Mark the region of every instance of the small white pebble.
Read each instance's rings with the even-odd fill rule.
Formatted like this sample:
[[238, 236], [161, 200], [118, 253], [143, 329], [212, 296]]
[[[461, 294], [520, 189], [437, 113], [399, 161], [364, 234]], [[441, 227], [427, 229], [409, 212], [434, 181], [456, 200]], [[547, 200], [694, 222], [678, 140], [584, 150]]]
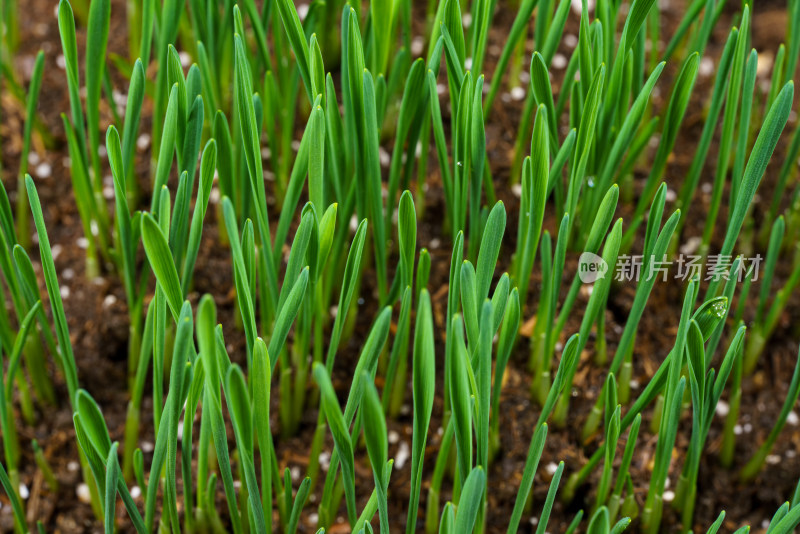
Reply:
[[553, 462], [549, 462], [545, 467], [545, 471], [546, 471], [548, 475], [552, 476], [556, 471], [558, 467], [558, 465]]
[[331, 456], [329, 452], [324, 451], [319, 454], [318, 460], [322, 469], [327, 472], [330, 466], [330, 462]]
[[68, 471], [73, 472], [77, 472], [80, 467], [79, 463], [75, 461], [72, 461], [68, 462], [67, 467]]
[[63, 248], [60, 244], [56, 244], [52, 246], [51, 250], [51, 254], [53, 258], [53, 260], [56, 260], [63, 250]]
[[756, 67], [758, 77], [769, 77], [773, 69], [774, 57], [772, 53], [768, 51], [764, 53], [759, 53], [757, 57], [757, 65]]
[[112, 92], [112, 97], [116, 105], [124, 108], [127, 104], [127, 95], [122, 93], [115, 89]]
[[138, 150], [143, 151], [147, 149], [150, 145], [151, 139], [148, 134], [141, 134], [137, 139], [136, 144]]
[[150, 453], [154, 450], [154, 446], [152, 442], [147, 441], [143, 441], [141, 445], [141, 448], [144, 453]]
[[180, 51], [178, 55], [182, 66], [184, 68], [188, 68], [191, 64], [191, 57], [188, 53], [184, 51]]
[[19, 495], [21, 499], [26, 500], [30, 497], [30, 493], [28, 488], [26, 484], [22, 483], [21, 483], [19, 487]]
[[714, 62], [712, 58], [705, 55], [701, 60], [698, 71], [701, 77], [708, 77], [714, 73]]
[[108, 157], [107, 156], [107, 149], [105, 145], [102, 144], [98, 146], [98, 153], [99, 157], [104, 158]]
[[516, 184], [512, 185], [512, 193], [515, 197], [520, 198], [521, 198], [522, 188], [521, 184]]
[[261, 149], [261, 153], [262, 159], [270, 159], [271, 155], [271, 151], [269, 147], [264, 147]]
[[221, 193], [219, 189], [215, 187], [211, 190], [210, 194], [209, 199], [212, 204], [217, 204], [220, 202], [221, 198]]
[[113, 200], [115, 197], [115, 191], [113, 187], [111, 186], [104, 186], [102, 191], [103, 195], [103, 197], [107, 200]]
[[305, 20], [309, 11], [309, 5], [307, 4], [301, 4], [297, 6], [297, 12], [299, 19], [300, 17], [301, 22]]
[[301, 144], [299, 140], [293, 140], [291, 143], [291, 147], [294, 152], [295, 152], [299, 151], [300, 145]]
[[70, 295], [70, 288], [67, 286], [61, 286], [60, 289], [60, 294], [62, 299], [68, 299]]
[[41, 159], [38, 153], [31, 151], [28, 155], [28, 163], [30, 166], [34, 166], [40, 163]]
[[133, 486], [130, 491], [131, 497], [135, 499], [139, 498], [141, 495], [141, 490], [139, 486]]
[[308, 516], [308, 520], [310, 524], [315, 526], [318, 524], [319, 518], [318, 514], [316, 513], [310, 513]]
[[66, 62], [65, 57], [63, 54], [59, 54], [56, 59], [56, 63], [58, 68], [62, 70], [65, 70], [66, 66]]
[[593, 292], [594, 284], [588, 285], [589, 284], [584, 284], [581, 288], [581, 292], [585, 292], [588, 298], [589, 297], [590, 297]]
[[573, 49], [577, 46], [579, 41], [577, 36], [573, 34], [565, 34], [562, 40], [565, 46], [571, 49]]
[[753, 429], [753, 428], [752, 424], [748, 423], [745, 423], [743, 427], [744, 432], [747, 433], [751, 433]]
[[235, 480], [233, 483], [235, 489], [240, 489], [242, 485], [242, 482], [239, 480]]
[[553, 57], [551, 64], [552, 68], [559, 70], [566, 68], [568, 61], [566, 57], [562, 54], [557, 53]]
[[786, 451], [785, 456], [787, 459], [791, 459], [795, 457], [796, 455], [796, 451], [792, 449], [790, 449]]
[[76, 241], [77, 246], [82, 249], [84, 249], [84, 250], [88, 248], [89, 242], [87, 238], [85, 237], [79, 237]]
[[640, 384], [638, 380], [632, 379], [629, 383], [631, 389], [638, 390], [640, 386]]
[[766, 457], [766, 462], [771, 465], [776, 465], [780, 463], [782, 459], [779, 455], [773, 454], [771, 454]]
[[699, 247], [702, 243], [702, 239], [697, 236], [693, 236], [688, 239], [684, 245], [680, 247], [680, 253], [686, 255], [690, 255], [694, 253]]
[[539, 522], [539, 518], [537, 517], [531, 517], [529, 521], [529, 523], [533, 526], [537, 526]]
[[391, 159], [390, 155], [389, 154], [383, 147], [379, 147], [379, 158], [381, 166], [386, 167], [388, 167], [390, 163]]
[[741, 435], [743, 430], [741, 425], [738, 424], [734, 426], [734, 434], [737, 435]]
[[397, 431], [391, 430], [388, 434], [388, 442], [391, 444], [395, 444], [399, 442], [400, 437]]
[[301, 476], [301, 472], [299, 468], [300, 467], [295, 466], [290, 469], [290, 472], [292, 480], [295, 481], [299, 480]]
[[673, 501], [675, 497], [675, 493], [672, 491], [665, 491], [663, 494], [663, 501], [665, 502], [669, 502]]
[[721, 417], [725, 417], [729, 413], [730, 409], [729, 405], [725, 402], [723, 401], [719, 401], [716, 407], [716, 414]]
[[395, 460], [394, 465], [394, 469], [402, 469], [410, 457], [410, 448], [407, 442], [404, 441], [400, 443], [398, 451]]
[[434, 249], [438, 249], [441, 245], [441, 240], [438, 238], [432, 238], [429, 243], [429, 248], [433, 250]]
[[[407, 415], [411, 413], [411, 409], [410, 405], [406, 404], [401, 405], [400, 413], [403, 415]], [[363, 299], [359, 299], [359, 304], [363, 304]]]
[[46, 162], [42, 162], [36, 167], [35, 172], [38, 178], [44, 179], [49, 178], [52, 174], [52, 166]]
[[84, 503], [91, 503], [91, 493], [87, 484], [81, 482], [76, 488], [76, 494], [79, 500]]
[[462, 21], [464, 28], [468, 28], [470, 27], [472, 22], [472, 18], [471, 13], [466, 12], [462, 16]]
[[707, 182], [701, 185], [701, 191], [705, 194], [710, 194], [712, 191], [713, 187], [711, 183]]
[[472, 68], [473, 59], [470, 57], [466, 58], [465, 59], [465, 69], [467, 70], [471, 70]]
[[424, 39], [420, 36], [416, 36], [412, 39], [411, 46], [411, 52], [413, 56], [419, 56], [422, 54], [424, 47]]
[[787, 423], [793, 426], [797, 426], [800, 421], [800, 419], [795, 411], [790, 411], [787, 417]]
[[517, 86], [512, 88], [510, 94], [512, 99], [516, 101], [520, 101], [524, 99], [525, 97], [525, 89], [521, 87]]
[[672, 189], [668, 189], [666, 195], [665, 194], [666, 201], [670, 202], [674, 202], [677, 198], [677, 193]]

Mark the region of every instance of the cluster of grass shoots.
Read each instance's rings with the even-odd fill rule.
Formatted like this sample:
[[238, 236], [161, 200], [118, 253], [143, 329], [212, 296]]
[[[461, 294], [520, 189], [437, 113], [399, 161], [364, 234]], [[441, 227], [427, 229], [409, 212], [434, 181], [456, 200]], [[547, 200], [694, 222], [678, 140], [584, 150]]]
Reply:
[[[800, 45], [800, 0], [787, 1], [787, 41], [776, 53], [767, 89], [757, 84], [759, 54], [749, 46], [755, 5], [741, 4], [706, 95], [695, 90], [701, 62], [726, 0], [693, 0], [666, 46], [661, 46], [662, 7], [655, 1], [581, 3], [578, 39], [556, 92], [552, 66], [574, 4], [568, 0], [521, 0], [490, 81], [483, 74], [497, 3], [492, 0], [428, 2], [422, 50], [412, 53], [412, 2], [312, 2], [302, 16], [290, 0], [257, 4], [252, 0], [128, 2], [128, 52], [109, 54], [110, 0], [60, 1], [57, 12], [70, 108], [62, 113], [74, 196], [87, 242], [85, 277], [116, 276], [124, 290], [129, 316], [127, 384], [129, 399], [122, 443], [113, 442], [100, 407], [81, 384], [37, 187], [26, 171], [32, 136], [43, 134], [36, 109], [44, 71], [44, 53], [38, 54], [27, 91], [15, 81], [8, 57], [18, 45], [14, 10], [3, 10], [2, 65], [7, 87], [25, 103], [26, 117], [14, 209], [4, 186], [0, 190], [0, 289], [9, 307], [0, 307], [0, 423], [4, 453], [0, 474], [20, 534], [30, 530], [19, 493], [21, 448], [16, 427], [36, 421], [36, 408], [58, 404], [47, 360], [49, 354], [67, 387], [84, 480], [90, 488], [93, 511], [109, 534], [118, 527], [118, 501], [136, 532], [296, 532], [312, 508], [321, 533], [343, 516], [353, 533], [389, 532], [391, 525], [406, 522], [406, 532], [461, 533], [487, 531], [489, 494], [490, 474], [508, 446], [500, 403], [508, 363], [527, 365], [535, 421], [513, 508], [503, 528], [516, 533], [532, 515], [532, 489], [550, 430], [578, 424], [591, 458], [581, 466], [557, 464], [535, 530], [544, 534], [556, 499], [575, 500], [579, 487], [598, 480], [567, 532], [618, 533], [634, 523], [640, 531], [659, 532], [665, 512], [665, 488], [673, 476], [676, 508], [684, 532], [694, 529], [700, 466], [708, 457], [707, 438], [723, 395], [729, 402], [718, 460], [748, 482], [760, 473], [800, 394], [800, 358], [771, 432], [749, 461], [736, 462], [742, 381], [753, 374], [800, 280], [800, 255], [795, 248], [800, 221], [800, 188], [795, 179], [800, 127], [786, 137], [774, 195], [762, 221], [752, 211], [753, 200], [790, 117]], [[642, 255], [641, 273], [651, 273], [694, 237], [700, 257], [734, 257], [728, 279], [687, 279], [672, 347], [636, 398], [632, 387], [636, 337], [658, 276], [634, 279], [634, 298], [618, 337], [608, 336], [606, 310], [619, 282], [612, 269], [623, 256]], [[485, 130], [504, 85], [525, 86], [525, 100], [511, 163], [511, 183], [519, 188], [519, 205], [510, 210], [497, 198]], [[218, 324], [215, 294], [190, 301], [204, 229], [215, 223], [217, 239], [229, 249], [236, 308], [234, 324]], [[410, 402], [412, 420], [409, 497], [404, 518], [390, 517], [391, 473], [387, 425]], [[429, 285], [433, 256], [417, 242], [418, 225], [429, 209], [439, 209], [440, 234], [451, 242], [445, 311], [435, 314]], [[692, 98], [704, 104], [706, 121], [679, 193], [671, 192], [664, 178]], [[353, 335], [362, 297], [378, 304], [344, 391], [333, 388], [337, 353]], [[306, 474], [298, 484], [277, 456], [276, 441], [297, 435], [308, 410], [314, 413]], [[594, 366], [607, 376], [591, 413], [577, 423], [570, 405], [581, 365]], [[568, 254], [596, 253], [613, 271], [593, 282], [586, 297], [582, 279], [567, 267]], [[655, 437], [650, 480], [634, 480], [630, 466], [645, 431]], [[768, 533], [790, 533], [800, 521], [799, 491], [772, 517]], [[136, 173], [143, 114], [153, 113], [149, 174]], [[155, 442], [152, 454], [139, 449], [144, 396], [151, 394]], [[431, 206], [426, 196], [430, 166], [438, 167], [443, 201]], [[745, 255], [766, 251], [755, 294]], [[35, 228], [47, 296], [44, 300], [30, 255]], [[708, 208], [697, 200], [701, 173], [714, 167]], [[673, 456], [681, 420], [692, 421], [686, 453]], [[35, 441], [33, 454], [51, 490], [59, 484]], [[247, 354], [231, 354], [224, 335], [242, 330]], [[129, 80], [124, 107], [112, 96], [112, 75]], [[691, 236], [687, 221], [707, 209], [701, 236]], [[528, 36], [534, 44], [525, 85], [520, 82]], [[441, 399], [441, 434], [431, 431], [436, 397]], [[371, 465], [374, 484], [356, 477], [357, 463]], [[104, 197], [104, 175], [113, 180], [113, 203]], [[333, 443], [329, 464], [319, 460], [330, 435]], [[655, 87], [667, 95], [664, 106], [652, 106]], [[778, 263], [790, 265], [788, 278], [777, 281]], [[516, 243], [511, 261], [498, 260], [508, 245]], [[78, 50], [77, 27], [86, 31], [85, 50]], [[702, 529], [717, 533], [725, 513]], [[660, 78], [667, 67], [674, 73], [668, 88]]]

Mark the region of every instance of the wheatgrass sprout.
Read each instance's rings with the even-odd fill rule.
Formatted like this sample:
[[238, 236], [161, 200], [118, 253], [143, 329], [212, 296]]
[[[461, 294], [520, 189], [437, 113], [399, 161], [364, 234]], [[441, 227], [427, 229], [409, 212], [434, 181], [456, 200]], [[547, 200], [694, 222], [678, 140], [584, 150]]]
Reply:
[[[50, 493], [63, 481], [45, 454], [47, 437], [37, 436], [30, 455], [19, 441], [61, 404], [72, 417], [79, 460], [98, 528], [153, 533], [389, 532], [458, 534], [532, 530], [617, 534], [628, 528], [652, 533], [679, 523], [683, 531], [720, 532], [726, 512], [707, 516], [699, 465], [710, 458], [708, 436], [721, 435], [719, 470], [736, 468], [743, 483], [761, 483], [800, 393], [800, 359], [792, 377], [773, 377], [762, 354], [776, 347], [800, 283], [800, 190], [794, 183], [800, 136], [793, 114], [794, 80], [800, 55], [800, 0], [788, 0], [786, 42], [775, 50], [757, 50], [760, 6], [693, 0], [672, 27], [658, 2], [531, 0], [499, 4], [495, 0], [355, 3], [172, 0], [126, 4], [126, 50], [116, 56], [111, 1], [60, 0], [58, 23], [68, 108], [63, 111], [64, 149], [45, 141], [67, 164], [80, 233], [87, 240], [84, 278], [103, 277], [126, 298], [128, 324], [126, 383], [102, 385], [128, 392], [124, 429], [102, 412], [120, 414], [117, 399], [77, 372], [86, 352], [73, 342], [40, 197], [27, 168], [43, 122], [36, 114], [40, 90], [49, 82], [47, 50], [34, 58], [27, 93], [13, 75], [18, 42], [14, 1], [5, 3], [0, 65], [8, 90], [25, 108], [16, 191], [0, 186], [0, 353], [0, 428], [3, 450], [0, 478], [17, 532], [30, 532], [22, 487], [35, 464]], [[758, 372], [788, 385], [784, 402], [752, 458], [738, 458], [736, 427]], [[695, 253], [704, 260], [731, 258], [729, 276], [664, 281], [662, 265]], [[766, 532], [788, 534], [800, 523], [799, 489], [773, 515]], [[606, 267], [593, 281], [580, 276], [584, 253]], [[521, 440], [528, 448], [517, 478], [505, 475]], [[619, 273], [621, 260], [641, 256], [638, 279]], [[675, 340], [665, 348], [650, 340], [654, 323]], [[692, 152], [686, 170], [674, 153], [688, 146]], [[724, 398], [729, 414], [715, 417]], [[691, 127], [701, 108], [704, 126]], [[760, 270], [746, 259], [764, 257]]]
[[30, 230], [30, 221], [27, 208], [27, 198], [24, 192], [24, 177], [27, 172], [29, 151], [30, 151], [32, 132], [42, 81], [44, 66], [44, 54], [41, 50], [37, 55], [32, 74], [26, 100], [26, 116], [23, 137], [23, 145], [20, 157], [20, 171], [18, 177], [18, 190], [21, 194], [17, 195], [17, 217], [15, 224], [26, 248], [30, 246], [29, 238]]
[[72, 182], [85, 236], [88, 241], [86, 268], [88, 277], [98, 276], [101, 268], [100, 260], [109, 261], [109, 217], [105, 201], [102, 196], [102, 175], [99, 156], [99, 105], [102, 79], [104, 75], [110, 16], [110, 1], [93, 2], [89, 15], [85, 57], [86, 71], [86, 110], [84, 114], [80, 92], [79, 64], [74, 15], [69, 0], [61, 0], [58, 7], [58, 17], [70, 102], [71, 117], [62, 116], [69, 146]]

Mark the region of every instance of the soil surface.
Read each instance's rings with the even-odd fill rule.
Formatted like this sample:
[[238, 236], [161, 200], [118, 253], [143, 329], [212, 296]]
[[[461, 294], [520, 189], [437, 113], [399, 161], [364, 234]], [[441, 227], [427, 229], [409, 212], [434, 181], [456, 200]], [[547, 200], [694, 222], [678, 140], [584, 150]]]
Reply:
[[[69, 109], [54, 2], [47, 0], [31, 0], [20, 12], [20, 46], [13, 65], [19, 79], [27, 86], [36, 52], [43, 49], [46, 63], [38, 114], [54, 140], [49, 147], [35, 134], [29, 169], [37, 184], [53, 249], [76, 357], [80, 383], [100, 403], [113, 440], [122, 440], [128, 394], [126, 389], [128, 317], [122, 285], [113, 273], [89, 280], [84, 275], [85, 244], [69, 177], [67, 148], [60, 115]], [[791, 497], [800, 474], [800, 429], [795, 416], [780, 436], [765, 467], [753, 483], [741, 484], [736, 475], [770, 431], [785, 397], [797, 352], [799, 299], [794, 296], [752, 376], [744, 379], [740, 423], [742, 430], [731, 470], [721, 467], [718, 457], [723, 417], [714, 419], [701, 466], [695, 520], [697, 531], [705, 531], [723, 508], [727, 513], [723, 532], [748, 524], [759, 532], [780, 504]], [[48, 532], [102, 532], [102, 525], [78, 496], [81, 475], [77, 464], [78, 454], [64, 380], [51, 361], [49, 371], [57, 387], [59, 406], [37, 407], [36, 422], [18, 426], [22, 448], [21, 477], [29, 493], [25, 503], [29, 519], [42, 521]], [[505, 532], [539, 408], [529, 397], [528, 346], [523, 340], [511, 356], [501, 397], [501, 448], [489, 473], [488, 532]], [[599, 393], [608, 368], [593, 363], [594, 345], [591, 341], [581, 360], [575, 381], [568, 426], [551, 429], [534, 483], [534, 508], [525, 518], [538, 517], [556, 462], [565, 461], [564, 483], [598, 449], [599, 437], [582, 444], [579, 432]], [[511, 266], [519, 201], [509, 184], [515, 137], [524, 104], [504, 87], [486, 123], [489, 162], [497, 193], [508, 211], [507, 235], [501, 253], [497, 274]], [[215, 297], [232, 360], [242, 363], [245, 357], [244, 333], [236, 329], [230, 251], [217, 240], [217, 220], [212, 206], [206, 222], [191, 301], [208, 292]], [[673, 282], [656, 284], [638, 330], [633, 358], [635, 383], [643, 388], [674, 343], [683, 287]], [[435, 151], [430, 152], [424, 216], [419, 229], [418, 246], [427, 248], [432, 258], [430, 284], [437, 326], [443, 331], [451, 241], [442, 231], [443, 196]], [[703, 126], [714, 77], [702, 70], [664, 178], [672, 191], [678, 191], [689, 166]], [[2, 97], [2, 178], [14, 205], [25, 106], [5, 90]], [[341, 392], [347, 391], [355, 361], [377, 307], [370, 271], [366, 273], [353, 335], [342, 343], [333, 382]], [[758, 84], [769, 80], [770, 60], [785, 37], [786, 13], [782, 3], [762, 2], [755, 8], [752, 43], [766, 66]], [[307, 409], [297, 436], [276, 441], [280, 466], [304, 474], [317, 416], [316, 409]], [[631, 471], [639, 506], [644, 503], [657, 438], [648, 429], [652, 409], [647, 409]], [[608, 351], [614, 352], [632, 302], [635, 286], [614, 285], [606, 314]], [[702, 234], [716, 159], [716, 139], [680, 241]], [[557, 499], [547, 531], [563, 532], [578, 510], [592, 507], [599, 469], [568, 504]], [[389, 496], [393, 531], [404, 530], [411, 463], [397, 463], [392, 475]], [[753, 211], [756, 230], [762, 223], [789, 138], [786, 132], [764, 177]], [[490, 36], [485, 72], [492, 73], [516, 10], [501, 2]], [[420, 510], [425, 510], [427, 488], [441, 437], [442, 398], [437, 396], [427, 450]], [[579, 16], [572, 11], [553, 69], [553, 90], [560, 88], [564, 65], [577, 40]], [[728, 2], [702, 60], [716, 64], [739, 2]], [[411, 410], [405, 410], [390, 423], [390, 458], [411, 445]], [[125, 55], [127, 50], [125, 2], [114, 0], [109, 52]], [[59, 480], [59, 491], [50, 490], [36, 467], [29, 442], [37, 439]], [[148, 466], [153, 443], [152, 408], [148, 384], [142, 414], [141, 446]], [[655, 113], [665, 108], [679, 64], [670, 62], [653, 95]], [[662, 40], [667, 42], [682, 15], [685, 1], [662, 4]], [[365, 462], [357, 465], [357, 486], [362, 506], [373, 486], [371, 470]], [[300, 532], [315, 532], [315, 513], [321, 483], [301, 518]], [[137, 173], [145, 191], [149, 181], [149, 145], [137, 152]], [[537, 261], [523, 323], [533, 317], [541, 280]], [[673, 457], [683, 459], [692, 423], [686, 410]], [[0, 531], [11, 531], [11, 512], [5, 494], [0, 497]], [[679, 529], [679, 515], [665, 505], [664, 531]], [[569, 252], [562, 298], [577, 265], [577, 253]], [[773, 287], [780, 287], [789, 275], [789, 261], [780, 261]], [[635, 168], [633, 194], [637, 194], [647, 175], [648, 167]], [[149, 132], [152, 110], [146, 102], [140, 132]], [[562, 339], [578, 330], [581, 313], [569, 320]], [[118, 512], [121, 532], [133, 531], [120, 504]], [[128, 82], [111, 66], [114, 87], [125, 88]], [[674, 461], [669, 481], [674, 488], [682, 461]], [[415, 19], [415, 35], [424, 32], [424, 12]], [[549, 206], [545, 226], [553, 233], [557, 226]], [[85, 28], [78, 26], [78, 49], [85, 50]], [[533, 533], [535, 522], [524, 520], [520, 531]], [[339, 524], [330, 532], [345, 532], [343, 505]], [[619, 216], [631, 215], [630, 201], [619, 208]], [[584, 309], [588, 295], [580, 294], [575, 310]], [[527, 68], [533, 44], [529, 39], [523, 65]], [[112, 119], [106, 102], [102, 119], [107, 125]], [[30, 253], [39, 272], [38, 251], [34, 246]], [[756, 106], [756, 120], [760, 123], [763, 97]], [[219, 512], [226, 510], [219, 486]], [[440, 502], [449, 497], [449, 481]], [[651, 160], [656, 148], [651, 147], [645, 160]], [[796, 126], [794, 116], [786, 131]], [[725, 205], [719, 218], [728, 216]]]

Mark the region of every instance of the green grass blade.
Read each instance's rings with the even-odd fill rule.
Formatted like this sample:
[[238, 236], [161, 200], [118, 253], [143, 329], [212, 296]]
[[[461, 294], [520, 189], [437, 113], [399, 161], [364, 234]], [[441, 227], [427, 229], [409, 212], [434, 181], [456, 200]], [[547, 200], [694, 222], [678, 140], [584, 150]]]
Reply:
[[117, 461], [117, 450], [118, 444], [114, 443], [109, 452], [106, 464], [106, 477], [105, 481], [106, 493], [104, 498], [105, 502], [104, 517], [104, 529], [106, 534], [113, 534], [115, 531], [115, 522], [117, 486], [119, 473]]
[[105, 67], [106, 50], [108, 42], [111, 8], [111, 2], [107, 0], [91, 1], [88, 22], [88, 29], [86, 41], [86, 109], [87, 127], [89, 138], [89, 147], [96, 190], [100, 187], [102, 179], [98, 149], [99, 145], [99, 111], [102, 80]]
[[480, 467], [475, 467], [471, 471], [465, 481], [459, 502], [454, 524], [454, 532], [461, 533], [469, 533], [473, 532], [486, 487], [486, 475], [484, 469]]
[[183, 301], [181, 288], [176, 268], [165, 235], [152, 215], [145, 213], [142, 222], [142, 237], [145, 251], [158, 281], [166, 296], [171, 311], [176, 320], [180, 313]]
[[60, 355], [71, 402], [74, 406], [78, 389], [77, 367], [75, 361], [62, 299], [49, 240], [42, 213], [41, 204], [32, 178], [27, 174], [26, 179], [26, 187], [33, 216], [39, 239], [39, 247], [43, 271], [60, 350]]

